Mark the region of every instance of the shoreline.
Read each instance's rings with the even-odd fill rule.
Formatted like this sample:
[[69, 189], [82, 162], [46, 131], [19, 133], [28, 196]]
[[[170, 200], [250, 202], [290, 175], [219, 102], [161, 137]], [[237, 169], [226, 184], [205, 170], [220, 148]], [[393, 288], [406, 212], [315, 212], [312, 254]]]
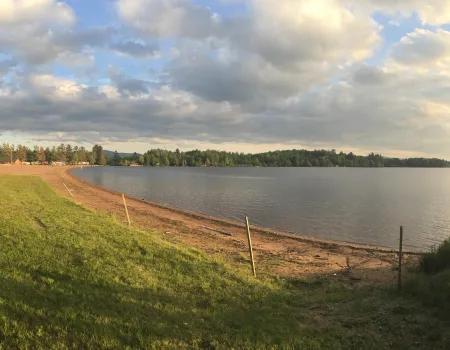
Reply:
[[[353, 285], [368, 284], [375, 285], [396, 283], [397, 275], [395, 267], [398, 262], [398, 253], [395, 249], [302, 236], [259, 227], [251, 225], [251, 230], [256, 268], [259, 275], [276, 276], [286, 278], [304, 278], [308, 276], [316, 276], [322, 278], [339, 278]], [[150, 231], [167, 241], [198, 250], [240, 269], [250, 269], [250, 259], [248, 253], [248, 239], [244, 223], [209, 216], [172, 207], [127, 195], [127, 204], [132, 226], [145, 231]], [[89, 183], [70, 172], [77, 167], [17, 166], [0, 167], [0, 174], [39, 176], [46, 182], [60, 195], [87, 208], [105, 213], [123, 224], [127, 225], [121, 193]], [[418, 258], [423, 252], [405, 249], [403, 256], [405, 265], [415, 265]], [[216, 231], [226, 231], [232, 235], [226, 236]], [[73, 195], [69, 195], [68, 188]]]
[[[322, 245], [325, 247], [333, 246], [337, 246], [360, 250], [379, 252], [398, 253], [398, 249], [361, 243], [325, 239], [293, 233], [290, 233], [254, 225], [250, 225], [251, 232], [257, 232], [263, 234], [273, 235], [277, 237], [297, 240], [301, 242]], [[245, 230], [246, 226], [236, 221], [225, 219], [187, 210], [145, 199], [132, 196], [124, 193], [125, 197], [132, 200], [141, 202], [149, 205], [155, 207], [170, 211], [197, 219], [213, 222], [222, 226], [239, 228]], [[65, 169], [66, 174], [71, 177], [74, 181], [78, 181], [87, 186], [116, 195], [122, 195], [122, 193], [102, 186], [93, 184], [74, 175], [72, 171], [79, 168], [78, 166]], [[408, 249], [402, 249], [403, 253], [417, 255], [421, 255], [427, 253], [424, 251]]]

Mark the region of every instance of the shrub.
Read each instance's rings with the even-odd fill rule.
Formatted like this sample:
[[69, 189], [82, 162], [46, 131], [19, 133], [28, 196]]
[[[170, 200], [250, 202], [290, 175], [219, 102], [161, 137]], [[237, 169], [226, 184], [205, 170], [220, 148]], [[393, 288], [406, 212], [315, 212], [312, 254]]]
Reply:
[[420, 266], [421, 270], [427, 274], [435, 274], [450, 268], [450, 239], [447, 239], [435, 250], [429, 253], [425, 254], [422, 258], [420, 262]]

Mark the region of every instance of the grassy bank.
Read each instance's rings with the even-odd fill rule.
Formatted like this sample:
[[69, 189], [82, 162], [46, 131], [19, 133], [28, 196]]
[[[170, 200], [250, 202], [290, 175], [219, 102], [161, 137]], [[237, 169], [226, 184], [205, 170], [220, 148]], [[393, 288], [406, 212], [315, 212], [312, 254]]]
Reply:
[[251, 349], [258, 348], [346, 349], [419, 348], [450, 348], [449, 326], [436, 307], [424, 305], [415, 295], [398, 295], [392, 288], [354, 285], [344, 275], [320, 276], [310, 279], [289, 281], [273, 279], [253, 280], [246, 271], [232, 270], [226, 263], [212, 259], [197, 251], [174, 245], [161, 239], [159, 234], [131, 229], [103, 214], [91, 211], [57, 195], [49, 186], [36, 177], [0, 176], [0, 349], [29, 348], [37, 349], [92, 348], [116, 349], [161, 348]]

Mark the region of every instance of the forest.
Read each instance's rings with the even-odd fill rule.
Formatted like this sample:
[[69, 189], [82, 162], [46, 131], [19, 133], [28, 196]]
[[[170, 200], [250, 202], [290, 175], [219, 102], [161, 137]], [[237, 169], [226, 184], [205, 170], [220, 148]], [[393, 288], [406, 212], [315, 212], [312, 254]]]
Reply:
[[254, 166], [267, 167], [397, 167], [428, 167], [441, 168], [450, 166], [450, 162], [442, 159], [432, 158], [408, 158], [404, 159], [385, 157], [379, 154], [371, 153], [366, 156], [356, 155], [352, 153], [335, 152], [337, 150], [285, 150], [252, 154], [210, 150], [203, 151], [197, 150], [183, 152], [178, 149], [174, 151], [159, 149], [153, 149], [141, 154], [136, 153], [124, 156], [117, 152], [104, 151], [102, 145], [95, 145], [90, 151], [82, 146], [73, 146], [69, 144], [61, 144], [57, 146], [49, 147], [35, 146], [31, 149], [22, 145], [16, 146], [4, 142], [0, 147], [0, 163], [6, 163], [18, 160], [31, 163], [48, 164], [54, 162], [60, 162], [68, 164], [88, 163], [94, 165], [127, 166], [133, 165], [148, 166], [169, 166], [176, 167], [183, 166], [198, 167], [202, 166], [225, 167]]
[[371, 153], [366, 156], [361, 156], [350, 153], [337, 152], [334, 150], [288, 150], [268, 152], [255, 154], [235, 153], [211, 150], [203, 151], [198, 150], [183, 152], [177, 149], [176, 151], [170, 151], [159, 149], [154, 149], [140, 155], [136, 153], [122, 159], [118, 153], [113, 154], [111, 165], [126, 165], [135, 163], [145, 166], [204, 166], [225, 167], [248, 166], [275, 167], [385, 167], [450, 167], [450, 162], [441, 159], [431, 158], [412, 158], [404, 159], [384, 157], [378, 154]]

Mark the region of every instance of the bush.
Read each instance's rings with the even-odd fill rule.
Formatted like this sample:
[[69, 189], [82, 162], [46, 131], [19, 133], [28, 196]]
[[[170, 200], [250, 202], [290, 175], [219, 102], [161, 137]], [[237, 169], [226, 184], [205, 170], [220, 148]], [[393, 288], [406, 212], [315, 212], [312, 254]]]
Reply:
[[420, 267], [423, 272], [427, 274], [435, 274], [450, 268], [450, 239], [446, 239], [435, 251], [425, 254], [422, 258], [420, 262]]

